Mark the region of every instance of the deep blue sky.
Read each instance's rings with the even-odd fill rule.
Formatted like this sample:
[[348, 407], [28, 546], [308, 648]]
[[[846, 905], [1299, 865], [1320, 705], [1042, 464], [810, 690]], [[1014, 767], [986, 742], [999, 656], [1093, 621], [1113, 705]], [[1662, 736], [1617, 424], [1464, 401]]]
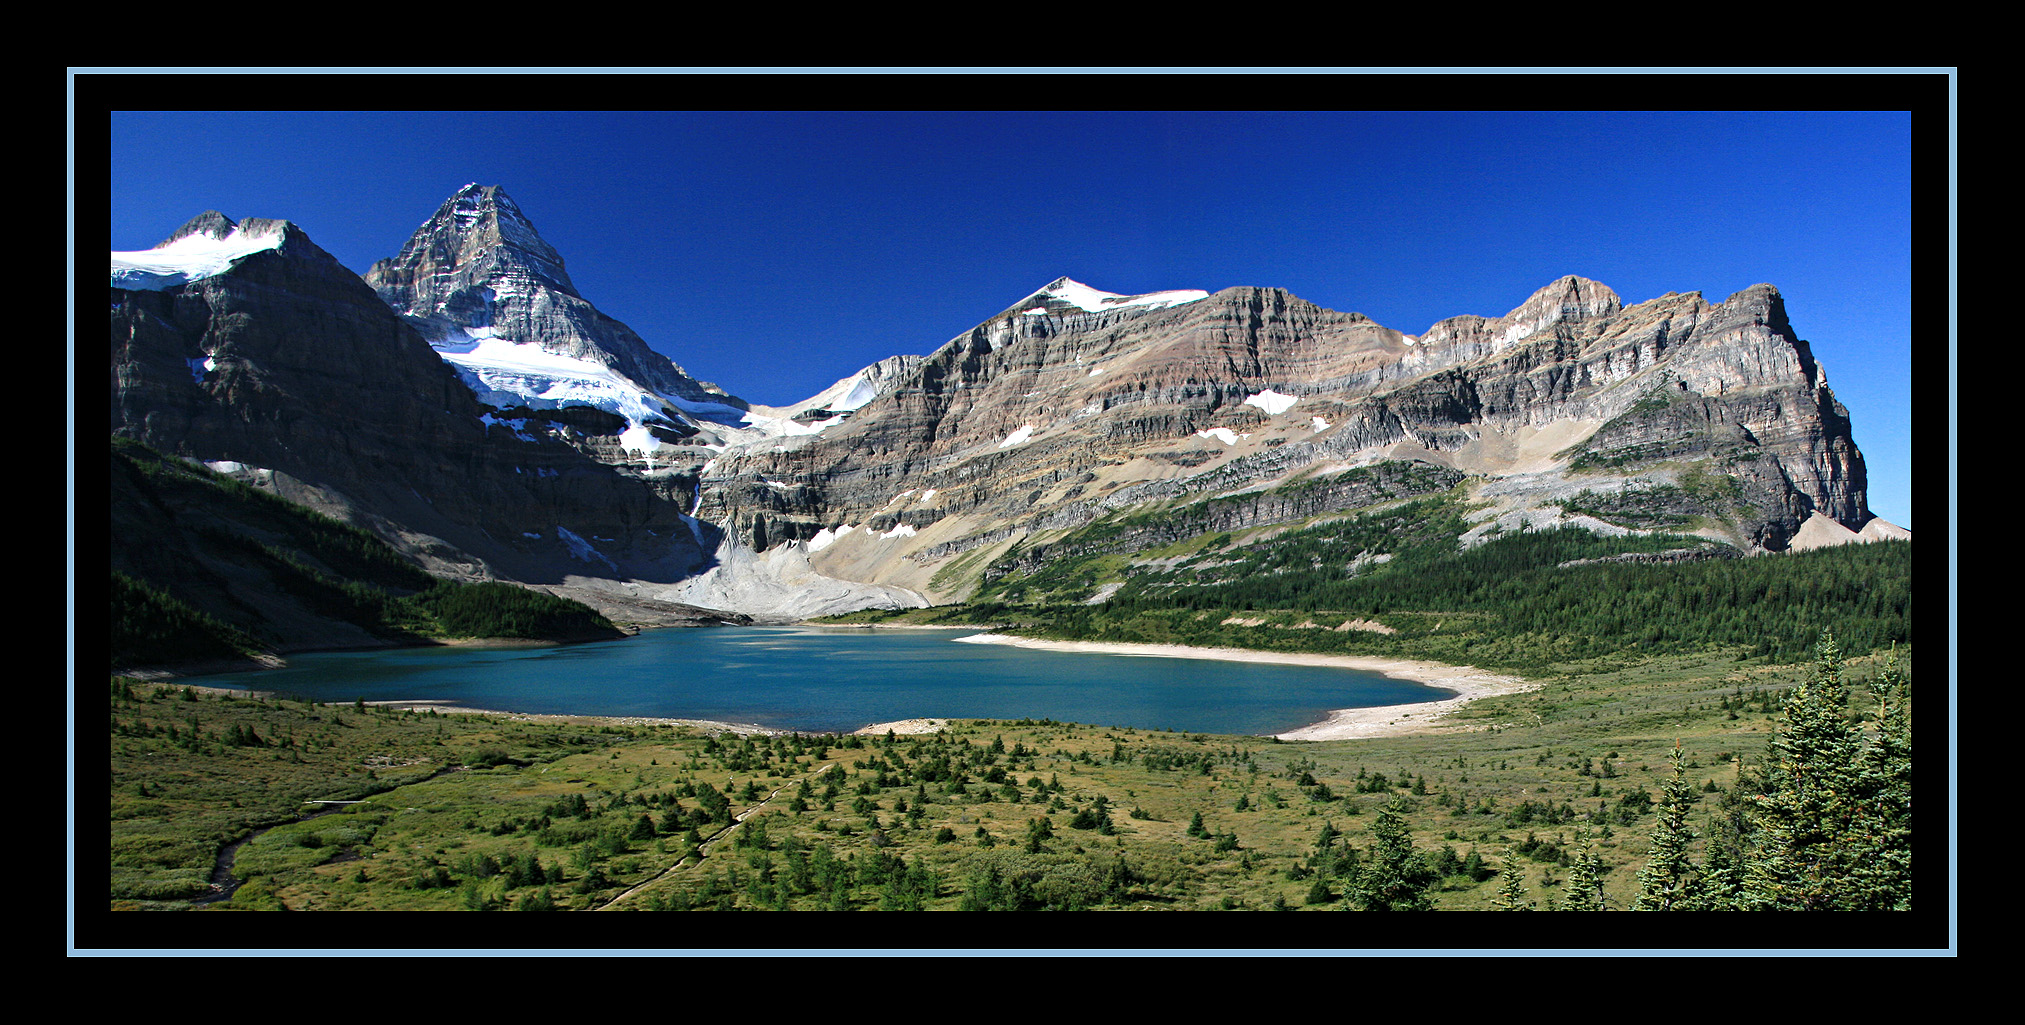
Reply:
[[[1776, 284], [1851, 416], [1869, 467], [1872, 511], [1910, 528], [1914, 113], [1769, 112], [1373, 113], [872, 113], [204, 112], [113, 112], [110, 123], [110, 249], [147, 249], [200, 211], [291, 219], [354, 271], [389, 255], [463, 183], [501, 184], [563, 256], [580, 293], [697, 376], [755, 402], [786, 404], [888, 354], [925, 353], [1062, 274], [1114, 293], [1266, 284], [1413, 334], [1452, 314], [1503, 314], [1562, 273], [1596, 278], [1634, 304], [1670, 291], [1701, 291], [1713, 302], [1760, 281]], [[78, 219], [89, 225], [89, 126], [104, 111], [79, 111]], [[1946, 236], [1922, 230], [1924, 285], [1937, 290]], [[1919, 343], [1930, 356], [1946, 352], [1946, 325], [1923, 309]], [[1946, 181], [1922, 176], [1922, 219], [1950, 199]], [[1922, 133], [1943, 131], [1946, 112], [1925, 109]], [[1922, 135], [1922, 174], [1938, 141]]]

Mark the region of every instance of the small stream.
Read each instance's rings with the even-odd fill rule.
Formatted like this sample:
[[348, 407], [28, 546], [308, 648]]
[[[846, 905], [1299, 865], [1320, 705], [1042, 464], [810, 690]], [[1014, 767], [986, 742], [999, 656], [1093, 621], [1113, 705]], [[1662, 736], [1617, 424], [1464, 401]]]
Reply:
[[[190, 899], [191, 905], [202, 906], [229, 900], [244, 882], [231, 874], [238, 850], [273, 829], [341, 812], [361, 801], [328, 802], [318, 810], [300, 815], [291, 821], [257, 829], [245, 836], [222, 847], [217, 856], [210, 878], [211, 892]], [[449, 773], [463, 770], [461, 766], [447, 766], [421, 779], [388, 787], [374, 794], [430, 781]]]

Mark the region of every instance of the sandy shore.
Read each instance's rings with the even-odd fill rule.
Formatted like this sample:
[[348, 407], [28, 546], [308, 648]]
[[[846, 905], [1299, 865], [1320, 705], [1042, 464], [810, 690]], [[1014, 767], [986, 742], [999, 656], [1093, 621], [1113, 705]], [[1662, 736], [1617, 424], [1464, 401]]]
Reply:
[[[468, 707], [451, 703], [421, 700], [366, 701], [367, 705], [414, 711], [434, 710], [440, 713], [461, 713], [500, 716], [522, 721], [587, 720], [623, 725], [678, 725], [694, 727], [710, 733], [732, 733], [742, 735], [772, 735], [793, 732], [754, 724], [677, 718], [521, 713]], [[869, 724], [851, 732], [858, 735], [882, 736], [889, 732], [899, 735], [932, 734], [947, 728], [950, 720], [934, 718], [917, 718], [885, 723]]]
[[530, 713], [468, 707], [457, 703], [426, 700], [379, 700], [365, 702], [366, 705], [418, 712], [433, 710], [443, 714], [473, 714], [503, 717], [519, 721], [541, 722], [546, 721], [588, 721], [630, 726], [643, 725], [676, 725], [696, 727], [706, 732], [748, 735], [770, 735], [787, 732], [754, 724], [691, 719], [657, 717]]
[[[620, 725], [676, 725], [693, 727], [709, 733], [731, 733], [741, 735], [772, 735], [793, 732], [754, 724], [682, 718], [533, 713], [477, 708], [445, 701], [393, 699], [363, 702], [368, 706], [416, 712], [436, 711], [440, 714], [472, 714], [502, 717], [519, 721], [590, 721]], [[899, 735], [922, 735], [935, 733], [948, 728], [949, 720], [940, 718], [917, 718], [870, 724], [850, 732], [860, 735], [882, 736], [889, 732]], [[193, 685], [189, 688], [197, 692], [240, 698], [270, 700], [275, 693]]]
[[923, 735], [935, 733], [947, 728], [949, 723], [948, 719], [918, 718], [886, 723], [871, 724], [852, 732], [856, 735], [882, 736], [889, 732], [899, 735]]
[[1151, 657], [1207, 659], [1343, 668], [1375, 673], [1456, 692], [1451, 698], [1414, 704], [1332, 711], [1324, 722], [1276, 735], [1285, 740], [1336, 740], [1440, 732], [1462, 729], [1442, 723], [1441, 718], [1477, 698], [1522, 692], [1539, 686], [1517, 678], [1492, 674], [1474, 668], [1398, 659], [1257, 651], [1243, 649], [1191, 647], [1172, 645], [1053, 641], [994, 634], [981, 634], [956, 639], [968, 643], [998, 644], [1041, 650]]

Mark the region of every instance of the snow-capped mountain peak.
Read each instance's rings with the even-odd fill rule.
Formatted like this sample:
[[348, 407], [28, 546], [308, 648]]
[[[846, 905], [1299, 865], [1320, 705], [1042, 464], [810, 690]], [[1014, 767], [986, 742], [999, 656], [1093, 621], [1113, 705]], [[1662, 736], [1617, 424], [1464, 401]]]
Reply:
[[773, 416], [692, 377], [623, 324], [597, 310], [578, 292], [563, 269], [563, 259], [501, 187], [470, 184], [458, 189], [407, 242], [398, 257], [377, 262], [365, 277], [382, 299], [414, 325], [484, 403], [542, 409], [592, 405], [627, 420], [619, 445], [653, 463], [678, 456], [668, 438], [681, 435], [681, 447], [708, 451], [744, 441], [814, 432], [818, 429]]
[[208, 211], [150, 250], [110, 252], [110, 285], [133, 290], [160, 290], [223, 273], [239, 260], [253, 253], [278, 248], [286, 238], [288, 222], [255, 218], [242, 225], [215, 211]]
[[1128, 308], [1151, 310], [1181, 305], [1207, 297], [1208, 292], [1200, 290], [1171, 290], [1131, 296], [1105, 292], [1063, 276], [1033, 293], [1013, 307], [1022, 315], [1040, 315], [1072, 308], [1088, 312], [1099, 312]]

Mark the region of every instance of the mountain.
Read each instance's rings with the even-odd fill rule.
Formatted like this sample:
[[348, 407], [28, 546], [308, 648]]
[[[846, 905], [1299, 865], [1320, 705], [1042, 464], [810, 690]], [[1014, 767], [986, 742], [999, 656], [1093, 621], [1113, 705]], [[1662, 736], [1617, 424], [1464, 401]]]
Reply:
[[748, 403], [690, 375], [621, 322], [601, 312], [575, 289], [561, 256], [501, 187], [468, 184], [453, 195], [410, 237], [397, 256], [375, 262], [364, 277], [382, 300], [418, 331], [482, 401], [510, 410], [594, 409], [618, 418], [622, 429], [585, 438], [584, 451], [603, 462], [651, 471], [677, 464], [695, 465], [725, 445], [755, 438], [814, 431], [788, 417], [758, 412]]
[[818, 572], [916, 589], [939, 601], [963, 597], [995, 558], [1055, 541], [1123, 510], [1218, 497], [1303, 492], [1300, 499], [1254, 501], [1251, 526], [1344, 509], [1371, 496], [1339, 483], [1350, 469], [1374, 469], [1427, 490], [1462, 485], [1482, 506], [1472, 535], [1569, 523], [1607, 532], [1662, 529], [1700, 534], [1749, 550], [1786, 550], [1813, 516], [1856, 532], [1869, 523], [1863, 464], [1847, 420], [1808, 344], [1794, 335], [1778, 290], [1761, 284], [1718, 303], [1676, 292], [1628, 308], [1606, 285], [1571, 275], [1548, 284], [1502, 317], [1451, 317], [1414, 336], [1265, 287], [1120, 296], [1060, 278], [934, 351], [897, 386], [823, 434], [732, 447], [705, 471], [698, 515], [726, 526], [755, 550], [798, 541]]
[[[713, 530], [687, 518], [695, 478], [650, 479], [587, 456], [588, 441], [617, 434], [621, 426], [594, 410], [505, 411], [484, 403], [420, 333], [291, 222], [255, 219], [241, 223], [207, 211], [150, 251], [111, 254], [111, 433], [217, 469], [347, 523], [371, 529], [440, 577], [507, 580], [565, 589], [581, 578], [680, 581], [708, 567], [719, 540]], [[640, 615], [604, 604], [601, 609], [632, 621], [688, 621], [700, 614], [670, 606]]]
[[562, 256], [542, 238], [530, 220], [500, 187], [471, 184], [457, 191], [411, 236], [397, 257], [377, 261], [364, 277], [382, 299], [414, 326], [468, 378], [483, 379], [488, 364], [458, 359], [496, 342], [511, 346], [537, 346], [552, 354], [598, 366], [639, 387], [693, 402], [738, 404], [738, 400], [694, 379], [623, 324], [603, 314], [581, 296], [567, 274]]
[[111, 441], [109, 512], [114, 538], [145, 539], [145, 544], [114, 544], [111, 561], [115, 598], [113, 660], [118, 668], [246, 661], [294, 651], [413, 645], [447, 637], [508, 636], [546, 640], [604, 640], [624, 635], [585, 606], [504, 583], [457, 583], [434, 578], [380, 539], [202, 466], [169, 457], [116, 434]]
[[1604, 534], [1693, 534], [1747, 553], [1904, 535], [1870, 515], [1848, 415], [1770, 284], [1714, 302], [1679, 292], [1629, 306], [1604, 284], [1571, 275], [1549, 283], [1502, 316], [1453, 316], [1412, 335], [1266, 287], [1118, 295], [1060, 277], [924, 356], [894, 356], [789, 407], [759, 407], [697, 380], [577, 292], [560, 255], [501, 188], [470, 185], [449, 198], [394, 256], [355, 276], [289, 223], [202, 214], [152, 251], [112, 254], [112, 430], [215, 467], [379, 533], [437, 574], [538, 583], [629, 621], [689, 621], [697, 607], [770, 619], [961, 600], [992, 577], [1064, 552], [1136, 554], [1195, 534], [1285, 525], [1446, 491], [1471, 503], [1462, 546], [1504, 533], [1571, 524]]

